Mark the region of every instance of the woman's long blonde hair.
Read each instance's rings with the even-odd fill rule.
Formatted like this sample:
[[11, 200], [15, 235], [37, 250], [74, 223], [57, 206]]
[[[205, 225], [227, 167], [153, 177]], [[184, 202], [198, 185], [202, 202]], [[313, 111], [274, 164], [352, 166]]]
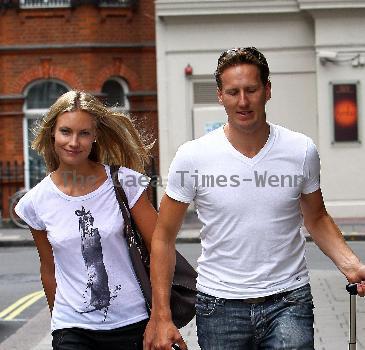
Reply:
[[45, 161], [48, 171], [51, 172], [57, 169], [59, 165], [59, 160], [54, 148], [54, 130], [58, 116], [64, 112], [79, 111], [84, 111], [89, 113], [95, 118], [96, 126], [96, 140], [93, 144], [89, 159], [98, 162], [106, 164], [124, 166], [140, 172], [144, 172], [144, 167], [149, 160], [151, 145], [147, 145], [139, 133], [134, 126], [128, 115], [116, 111], [103, 105], [104, 104], [91, 94], [80, 91], [69, 91], [58, 98], [56, 102], [51, 106], [47, 114], [45, 115], [37, 129], [35, 138], [32, 144], [32, 148], [42, 155]]

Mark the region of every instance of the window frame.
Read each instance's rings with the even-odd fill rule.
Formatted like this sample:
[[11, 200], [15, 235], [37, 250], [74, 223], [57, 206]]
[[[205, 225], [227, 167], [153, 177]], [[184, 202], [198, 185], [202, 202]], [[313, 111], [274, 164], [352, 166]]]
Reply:
[[42, 118], [49, 109], [50, 108], [27, 108], [27, 96], [30, 90], [36, 85], [43, 83], [50, 82], [54, 82], [62, 86], [69, 91], [72, 89], [64, 82], [60, 80], [56, 79], [39, 79], [34, 81], [27, 85], [23, 92], [25, 100], [23, 106], [23, 144], [24, 166], [24, 186], [26, 190], [30, 190], [30, 174], [29, 163], [30, 157], [29, 136], [29, 132], [28, 128], [29, 124], [29, 120], [36, 120]]
[[130, 104], [128, 96], [130, 91], [129, 88], [129, 86], [127, 82], [124, 78], [120, 77], [116, 77], [112, 76], [105, 80], [101, 88], [101, 93], [105, 96], [102, 90], [106, 82], [110, 81], [114, 81], [118, 83], [122, 88], [124, 93], [124, 106], [111, 107], [114, 109], [114, 110], [123, 112], [125, 111], [129, 111], [130, 109]]

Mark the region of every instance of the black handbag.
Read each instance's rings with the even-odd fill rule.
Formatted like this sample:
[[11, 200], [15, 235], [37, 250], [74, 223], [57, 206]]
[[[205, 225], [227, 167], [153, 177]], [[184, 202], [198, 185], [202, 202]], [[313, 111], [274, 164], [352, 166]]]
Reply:
[[[124, 234], [128, 247], [130, 256], [135, 273], [146, 303], [148, 313], [150, 314], [152, 305], [152, 291], [149, 274], [150, 268], [150, 257], [141, 235], [138, 231], [131, 215], [127, 198], [118, 178], [118, 173], [119, 167], [112, 165], [110, 171], [117, 200], [119, 204], [124, 220]], [[171, 292], [170, 304], [173, 321], [177, 328], [181, 328], [188, 324], [193, 318], [195, 314], [196, 284], [197, 272], [177, 250], [176, 253], [176, 263]]]

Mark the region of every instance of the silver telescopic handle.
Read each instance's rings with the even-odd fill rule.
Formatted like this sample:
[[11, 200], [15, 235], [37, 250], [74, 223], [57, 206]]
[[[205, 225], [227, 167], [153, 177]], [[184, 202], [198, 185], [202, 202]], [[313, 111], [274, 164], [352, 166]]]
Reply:
[[349, 335], [349, 350], [356, 350], [356, 295], [350, 295], [350, 316]]
[[356, 350], [356, 302], [357, 288], [357, 284], [347, 284], [346, 289], [350, 295], [350, 312], [349, 333], [349, 350]]

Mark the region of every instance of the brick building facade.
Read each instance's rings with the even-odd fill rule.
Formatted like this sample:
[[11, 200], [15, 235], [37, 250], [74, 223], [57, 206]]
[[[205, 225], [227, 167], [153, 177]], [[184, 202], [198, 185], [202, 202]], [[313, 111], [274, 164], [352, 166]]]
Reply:
[[[0, 160], [3, 166], [8, 162], [25, 163], [24, 182], [27, 187], [34, 185], [34, 180], [27, 170], [35, 166], [34, 159], [38, 157], [27, 147], [32, 137], [30, 130], [36, 121], [59, 95], [70, 89], [79, 89], [101, 96], [109, 103], [128, 110], [135, 118], [138, 125], [148, 132], [153, 139], [157, 139], [158, 131], [156, 77], [154, 3], [150, 0], [94, 0], [88, 1], [73, 0], [0, 0]], [[18, 180], [14, 188], [14, 180], [1, 183], [1, 207], [3, 217], [7, 217], [7, 203], [9, 195], [17, 187], [23, 186], [23, 180]], [[153, 149], [154, 158], [158, 157], [158, 144]]]

